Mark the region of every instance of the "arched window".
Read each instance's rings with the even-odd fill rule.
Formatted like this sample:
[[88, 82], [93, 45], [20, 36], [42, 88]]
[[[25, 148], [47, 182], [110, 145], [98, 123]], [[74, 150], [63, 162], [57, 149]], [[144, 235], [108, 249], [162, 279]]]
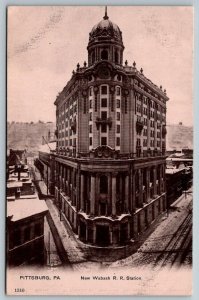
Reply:
[[92, 52], [91, 57], [91, 63], [93, 64], [95, 61], [95, 54], [96, 53]]
[[118, 63], [119, 61], [118, 51], [116, 49], [115, 51], [115, 63]]
[[103, 194], [107, 194], [108, 192], [108, 180], [107, 176], [104, 175], [100, 177], [100, 193]]
[[108, 60], [108, 51], [106, 50], [102, 50], [101, 53], [101, 59], [104, 60]]

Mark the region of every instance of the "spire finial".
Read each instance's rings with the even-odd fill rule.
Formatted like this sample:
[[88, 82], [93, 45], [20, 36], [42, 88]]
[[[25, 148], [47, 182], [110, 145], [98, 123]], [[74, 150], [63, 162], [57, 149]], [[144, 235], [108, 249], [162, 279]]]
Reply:
[[107, 14], [107, 6], [105, 6], [105, 14], [103, 18], [104, 18], [104, 20], [110, 19], [109, 18]]

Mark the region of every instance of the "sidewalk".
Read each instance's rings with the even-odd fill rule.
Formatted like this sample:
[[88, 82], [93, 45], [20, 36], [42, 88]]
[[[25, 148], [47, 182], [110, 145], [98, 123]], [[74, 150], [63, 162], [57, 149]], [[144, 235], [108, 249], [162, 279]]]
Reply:
[[52, 202], [52, 200], [50, 199], [46, 199], [46, 203], [49, 209], [50, 214], [57, 231], [62, 242], [62, 244], [67, 255], [68, 259], [71, 264], [77, 263], [81, 263], [87, 261], [87, 259], [84, 253], [83, 254], [83, 249], [80, 248], [80, 246], [77, 241], [73, 235], [71, 235], [70, 230], [64, 225], [64, 221], [60, 221], [60, 217], [59, 212]]

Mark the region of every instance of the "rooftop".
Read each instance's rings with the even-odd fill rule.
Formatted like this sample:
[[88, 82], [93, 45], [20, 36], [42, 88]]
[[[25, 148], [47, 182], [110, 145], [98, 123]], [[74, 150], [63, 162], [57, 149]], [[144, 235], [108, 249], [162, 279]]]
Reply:
[[25, 201], [25, 199], [22, 200], [18, 199], [20, 200], [12, 201], [7, 203], [7, 217], [11, 217], [12, 216], [11, 220], [14, 222], [42, 213], [47, 212], [48, 210], [48, 208], [44, 200], [37, 200], [29, 201]]

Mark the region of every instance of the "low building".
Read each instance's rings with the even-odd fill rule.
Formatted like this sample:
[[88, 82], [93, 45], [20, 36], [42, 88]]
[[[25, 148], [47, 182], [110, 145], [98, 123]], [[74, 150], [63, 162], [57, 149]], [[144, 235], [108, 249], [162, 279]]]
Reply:
[[9, 165], [11, 166], [16, 165], [20, 163], [26, 164], [27, 163], [27, 159], [26, 150], [16, 150], [10, 149], [9, 158]]
[[48, 211], [45, 201], [36, 199], [19, 199], [14, 201], [8, 201], [7, 206], [7, 261], [9, 266], [16, 266], [35, 263], [42, 264], [44, 263], [45, 254], [44, 239], [44, 217]]
[[51, 194], [52, 195], [54, 194], [55, 180], [55, 173], [54, 169], [55, 165], [55, 159], [53, 154], [54, 154], [56, 147], [56, 142], [50, 142], [46, 144], [40, 146], [39, 151], [39, 155], [37, 159], [35, 159], [34, 164], [36, 168], [37, 168], [41, 175], [41, 176], [45, 183], [47, 188], [47, 194]]
[[190, 188], [192, 184], [193, 173], [192, 172], [192, 167], [177, 168], [171, 166], [166, 169], [166, 183], [167, 199], [167, 203], [168, 207], [179, 197], [183, 194], [182, 193]]
[[7, 222], [6, 226], [7, 248], [7, 259], [8, 265], [13, 266], [36, 263], [43, 264], [45, 255], [44, 238], [44, 217], [48, 211], [45, 201], [39, 200], [38, 196], [36, 192], [27, 166], [19, 163], [13, 166], [9, 171], [9, 177], [7, 180], [6, 194], [7, 198]]

